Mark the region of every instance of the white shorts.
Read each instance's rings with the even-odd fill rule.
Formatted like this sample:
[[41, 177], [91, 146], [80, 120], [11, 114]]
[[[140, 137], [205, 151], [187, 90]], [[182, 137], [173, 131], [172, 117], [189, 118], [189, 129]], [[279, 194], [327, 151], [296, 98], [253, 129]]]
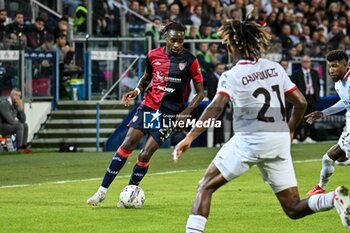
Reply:
[[249, 170], [251, 166], [256, 165], [259, 167], [263, 180], [270, 185], [274, 193], [277, 193], [291, 187], [297, 187], [297, 182], [290, 152], [290, 138], [289, 133], [256, 133], [248, 135], [238, 133], [233, 136], [219, 151], [213, 161], [215, 165], [227, 181], [233, 180]]
[[337, 144], [338, 144], [341, 149], [345, 152], [347, 158], [350, 158], [350, 133], [345, 131], [346, 130], [344, 130], [341, 135], [339, 139]]

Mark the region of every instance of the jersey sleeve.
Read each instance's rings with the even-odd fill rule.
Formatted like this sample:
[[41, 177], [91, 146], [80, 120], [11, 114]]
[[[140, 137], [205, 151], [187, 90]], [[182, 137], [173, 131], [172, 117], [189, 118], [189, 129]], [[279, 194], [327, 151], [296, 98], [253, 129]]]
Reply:
[[197, 59], [195, 59], [192, 64], [190, 68], [190, 72], [192, 80], [196, 83], [201, 82], [203, 82], [203, 79], [199, 63]]
[[287, 95], [291, 93], [298, 88], [297, 87], [294, 83], [293, 83], [288, 75], [282, 67], [281, 69], [283, 80], [283, 88], [285, 95]]
[[230, 81], [228, 74], [225, 72], [220, 76], [217, 88], [217, 90], [216, 94], [223, 94], [227, 96], [231, 99], [233, 95], [234, 92], [233, 87], [233, 83], [231, 82]]

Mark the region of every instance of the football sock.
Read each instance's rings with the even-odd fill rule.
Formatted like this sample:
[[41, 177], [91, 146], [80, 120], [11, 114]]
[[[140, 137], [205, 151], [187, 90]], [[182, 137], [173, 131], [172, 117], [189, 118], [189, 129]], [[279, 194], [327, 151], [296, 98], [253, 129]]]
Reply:
[[102, 186], [100, 186], [98, 190], [99, 191], [105, 193], [109, 190], [108, 189]]
[[122, 146], [120, 146], [117, 151], [112, 158], [112, 159], [108, 167], [103, 180], [101, 186], [107, 189], [108, 189], [110, 185], [113, 181], [117, 175], [124, 165], [128, 157], [132, 152], [132, 151], [125, 150]]
[[310, 197], [308, 200], [308, 205], [311, 210], [315, 212], [318, 212], [328, 210], [333, 208], [334, 206], [334, 201], [333, 203], [334, 196], [334, 192], [329, 192], [331, 193], [323, 194], [318, 194], [311, 196]]
[[133, 170], [132, 174], [130, 178], [129, 185], [139, 185], [139, 184], [143, 178], [146, 174], [148, 170], [149, 164], [151, 162], [142, 162], [138, 160], [133, 169]]
[[188, 220], [187, 219], [186, 229], [186, 233], [200, 233], [204, 232], [205, 226], [207, 219], [204, 217], [200, 215], [194, 215], [190, 214]]
[[326, 154], [325, 154], [322, 159], [322, 169], [320, 175], [320, 181], [318, 185], [322, 188], [325, 189], [326, 186], [329, 181], [331, 176], [334, 172], [334, 161]]

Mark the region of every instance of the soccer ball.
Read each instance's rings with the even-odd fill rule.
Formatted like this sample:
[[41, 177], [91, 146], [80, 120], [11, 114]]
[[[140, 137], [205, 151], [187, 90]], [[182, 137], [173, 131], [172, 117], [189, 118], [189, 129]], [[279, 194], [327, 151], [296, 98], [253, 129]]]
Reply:
[[145, 200], [145, 195], [143, 190], [141, 187], [134, 185], [129, 185], [125, 187], [124, 187], [120, 194], [120, 199], [118, 205], [122, 205], [122, 207], [127, 208], [140, 208], [143, 204]]

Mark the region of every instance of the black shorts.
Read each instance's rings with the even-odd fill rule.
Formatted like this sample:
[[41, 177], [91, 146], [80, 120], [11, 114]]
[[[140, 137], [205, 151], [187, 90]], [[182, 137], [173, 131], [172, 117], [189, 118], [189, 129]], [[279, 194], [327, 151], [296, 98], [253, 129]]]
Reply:
[[135, 114], [132, 119], [128, 125], [128, 127], [141, 130], [145, 134], [150, 134], [157, 143], [161, 145], [170, 137], [173, 131], [173, 128], [170, 122], [176, 118], [176, 115], [163, 112], [160, 110], [157, 111], [144, 105], [140, 105], [137, 109]]

